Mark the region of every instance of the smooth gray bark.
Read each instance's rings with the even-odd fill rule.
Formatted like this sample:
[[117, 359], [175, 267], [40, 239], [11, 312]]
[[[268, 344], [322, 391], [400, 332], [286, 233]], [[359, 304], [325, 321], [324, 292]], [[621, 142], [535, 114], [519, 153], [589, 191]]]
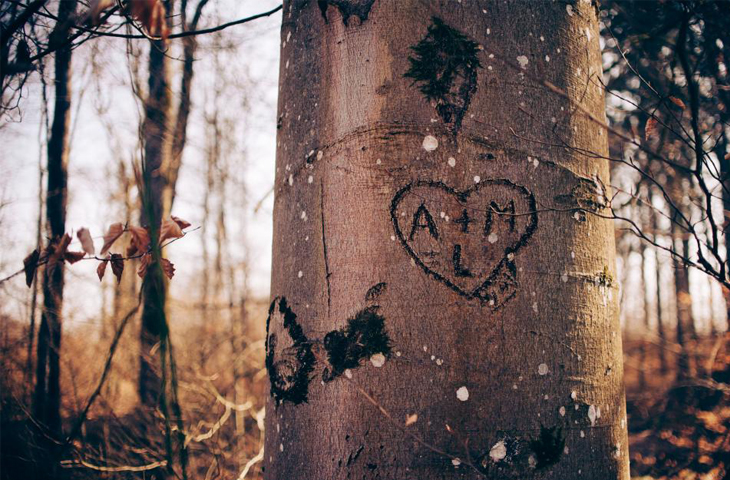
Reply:
[[589, 2], [484, 2], [352, 1], [285, 1], [283, 15], [274, 218], [272, 297], [267, 336], [267, 364], [271, 386], [266, 419], [265, 479], [341, 479], [345, 478], [430, 479], [483, 478], [628, 479], [628, 452], [615, 276], [613, 223], [605, 218], [608, 176], [606, 132], [598, 125], [605, 118], [596, 12]]

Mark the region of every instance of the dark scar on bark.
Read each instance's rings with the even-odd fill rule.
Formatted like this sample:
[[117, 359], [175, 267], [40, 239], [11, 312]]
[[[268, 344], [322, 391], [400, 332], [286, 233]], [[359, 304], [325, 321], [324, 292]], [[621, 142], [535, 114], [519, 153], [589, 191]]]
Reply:
[[458, 244], [454, 245], [452, 261], [453, 261], [454, 272], [457, 277], [474, 277], [473, 273], [466, 267], [461, 264], [461, 252], [462, 246]]
[[[426, 208], [424, 203], [422, 203], [413, 215], [411, 231], [409, 237], [410, 240], [412, 240], [417, 229], [423, 229], [427, 228], [431, 236], [437, 240], [439, 239], [439, 234], [432, 216]], [[425, 223], [420, 222], [422, 217], [425, 221]]]
[[471, 100], [477, 89], [478, 68], [482, 67], [478, 57], [479, 45], [464, 34], [445, 24], [439, 17], [432, 17], [432, 23], [428, 28], [426, 36], [417, 44], [410, 48], [415, 54], [409, 58], [410, 67], [403, 77], [413, 78], [413, 84], [417, 84], [420, 91], [429, 102], [435, 102], [437, 113], [455, 135], [460, 128], [462, 121], [470, 105]]
[[[406, 251], [424, 272], [467, 299], [478, 299], [483, 302], [488, 302], [496, 310], [517, 294], [517, 270], [514, 260], [514, 255], [527, 244], [537, 228], [538, 223], [537, 206], [534, 195], [525, 187], [514, 183], [506, 179], [486, 179], [471, 188], [461, 191], [448, 186], [442, 182], [432, 181], [419, 181], [405, 186], [398, 191], [392, 200], [390, 212], [396, 236]], [[481, 188], [488, 188], [497, 185], [506, 186], [522, 196], [527, 204], [528, 212], [523, 213], [528, 217], [525, 230], [516, 242], [505, 248], [503, 257], [483, 282], [472, 291], [465, 291], [440, 272], [435, 271], [425, 264], [421, 258], [425, 253], [417, 254], [408, 243], [412, 238], [416, 228], [428, 228], [432, 236], [438, 241], [439, 238], [435, 223], [432, 231], [427, 219], [426, 224], [418, 223], [421, 217], [432, 218], [430, 214], [419, 214], [422, 209], [428, 212], [423, 202], [414, 215], [410, 235], [405, 236], [399, 225], [397, 211], [399, 204], [407, 194], [416, 187], [428, 187], [444, 191], [452, 195], [461, 202], [466, 202], [470, 195]], [[516, 211], [513, 200], [505, 206], [500, 206], [495, 202], [491, 202], [486, 213], [487, 217], [483, 229], [483, 235], [488, 235], [492, 227], [493, 215], [506, 216], [511, 231], [515, 231]], [[471, 272], [465, 266], [461, 257], [461, 246], [456, 244], [451, 259], [455, 277], [468, 277]]]
[[541, 469], [549, 467], [557, 463], [564, 451], [565, 441], [561, 427], [556, 427], [547, 428], [541, 425], [540, 433], [538, 438], [530, 441], [530, 446], [535, 455], [536, 461], [536, 469]]
[[367, 20], [371, 9], [376, 0], [318, 0], [318, 4], [323, 18], [326, 23], [328, 22], [327, 13], [327, 9], [329, 5], [335, 6], [339, 11], [342, 17], [344, 25], [349, 27], [349, 19], [353, 16], [357, 16], [361, 24]]
[[[271, 302], [266, 327], [266, 354], [265, 363], [270, 381], [270, 393], [276, 402], [277, 406], [286, 401], [296, 404], [300, 404], [307, 401], [309, 382], [316, 360], [312, 351], [311, 344], [296, 320], [297, 316], [288, 305], [285, 297], [277, 297]], [[292, 346], [281, 352], [286, 354], [284, 358], [277, 359], [275, 354], [277, 339], [276, 335], [270, 333], [271, 318], [278, 311], [283, 317], [283, 327], [293, 342]]]
[[378, 307], [374, 306], [363, 309], [347, 321], [347, 326], [343, 329], [329, 332], [324, 338], [324, 347], [326, 351], [329, 365], [323, 372], [323, 380], [328, 383], [341, 375], [347, 370], [358, 367], [361, 361], [377, 353], [390, 357], [391, 351], [391, 344], [385, 328], [385, 318], [377, 312]]
[[382, 295], [387, 288], [387, 282], [381, 282], [374, 285], [366, 291], [365, 300], [368, 301], [373, 301], [377, 299], [381, 295]]

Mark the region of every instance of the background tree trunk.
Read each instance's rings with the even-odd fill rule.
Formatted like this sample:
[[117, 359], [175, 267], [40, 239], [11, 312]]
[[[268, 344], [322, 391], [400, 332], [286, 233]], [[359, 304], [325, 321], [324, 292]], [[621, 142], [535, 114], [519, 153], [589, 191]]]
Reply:
[[[148, 95], [145, 108], [145, 118], [142, 130], [144, 137], [144, 167], [145, 175], [144, 198], [142, 202], [141, 223], [157, 232], [163, 217], [170, 207], [164, 203], [166, 183], [165, 168], [171, 154], [170, 120], [171, 86], [169, 67], [169, 59], [166, 53], [166, 41], [154, 41], [150, 44]], [[140, 402], [144, 406], [153, 408], [157, 406], [162, 392], [160, 355], [153, 353], [167, 327], [165, 320], [166, 286], [159, 267], [155, 264], [142, 281], [143, 297], [143, 308], [140, 333], [141, 347], [139, 383]]]
[[[629, 474], [612, 223], [591, 214], [606, 209], [607, 163], [579, 152], [607, 153], [605, 131], [574, 107], [576, 103], [601, 120], [604, 109], [596, 13], [590, 3], [461, 2], [353, 1], [285, 2], [281, 57], [272, 295], [267, 337], [267, 364], [271, 385], [267, 412], [265, 474], [267, 479], [358, 478], [365, 477], [439, 479], [472, 477], [626, 479]], [[543, 81], [567, 94], [551, 93]]]
[[[37, 347], [36, 380], [33, 408], [35, 419], [47, 428], [51, 435], [58, 436], [61, 432], [60, 405], [61, 401], [60, 382], [60, 358], [64, 277], [64, 266], [62, 258], [55, 266], [44, 269], [43, 286], [44, 301]], [[64, 47], [56, 51], [54, 59], [54, 87], [55, 93], [52, 125], [47, 150], [47, 162], [48, 178], [46, 204], [46, 218], [52, 246], [61, 240], [65, 233], [67, 194], [68, 143], [70, 126], [71, 86], [71, 70], [72, 48]], [[51, 36], [51, 43], [63, 43], [68, 38], [71, 18], [75, 15], [77, 0], [59, 2], [57, 27]], [[47, 472], [51, 477], [54, 472]]]

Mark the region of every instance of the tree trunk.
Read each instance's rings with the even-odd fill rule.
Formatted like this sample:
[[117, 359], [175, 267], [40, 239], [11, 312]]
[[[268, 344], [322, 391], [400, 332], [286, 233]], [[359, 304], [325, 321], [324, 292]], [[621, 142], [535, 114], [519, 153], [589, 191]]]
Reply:
[[646, 243], [642, 243], [641, 252], [641, 268], [643, 295], [643, 329], [640, 341], [639, 381], [640, 388], [643, 390], [646, 384], [646, 370], [649, 368], [647, 360], [648, 337], [651, 335], [650, 323], [649, 319], [650, 303], [649, 297], [648, 278], [646, 271], [646, 260], [649, 249]]
[[[61, 433], [60, 353], [61, 343], [64, 277], [64, 267], [62, 259], [53, 268], [44, 268], [43, 287], [44, 299], [37, 348], [36, 381], [33, 406], [34, 415], [37, 421], [46, 427], [51, 435], [58, 437]], [[47, 165], [48, 177], [46, 203], [46, 218], [51, 240], [51, 247], [65, 235], [67, 196], [68, 141], [70, 125], [71, 87], [71, 70], [72, 50], [67, 46], [56, 51], [54, 59], [54, 82], [55, 92], [53, 118], [47, 150]], [[51, 43], [64, 43], [69, 34], [70, 20], [75, 13], [77, 1], [73, 0], [59, 3], [57, 27], [51, 34]], [[47, 472], [51, 477], [54, 472]]]
[[[145, 190], [142, 204], [141, 223], [154, 231], [158, 231], [163, 216], [170, 208], [164, 203], [166, 183], [165, 168], [171, 153], [170, 122], [171, 88], [166, 42], [162, 41], [153, 41], [150, 46], [148, 96], [145, 108], [145, 118], [142, 130], [144, 137], [144, 152]], [[166, 287], [164, 279], [158, 267], [154, 265], [142, 281], [143, 297], [143, 308], [140, 333], [141, 347], [139, 382], [140, 401], [143, 406], [154, 408], [158, 405], [162, 391], [160, 355], [153, 353], [167, 327], [165, 320]]]
[[[657, 247], [654, 248], [655, 255], [656, 293], [657, 305], [656, 309], [657, 317], [657, 333], [659, 337], [659, 352], [660, 370], [663, 376], [668, 373], [668, 364], [666, 354], [667, 348], [666, 333], [663, 314], [662, 303], [662, 288], [661, 267], [662, 263], [660, 257], [661, 250]], [[652, 238], [654, 244], [659, 245], [659, 228], [660, 230], [659, 220], [660, 214], [657, 212], [656, 207], [653, 207], [651, 218], [653, 235]], [[653, 205], [653, 196], [650, 188], [648, 199], [649, 205]]]
[[[681, 350], [677, 357], [677, 379], [685, 379], [692, 375], [691, 348], [690, 342], [693, 338], [693, 329], [694, 318], [692, 314], [692, 302], [689, 287], [689, 273], [687, 265], [682, 261], [675, 257], [673, 261], [676, 307], [677, 312], [676, 321], [676, 340]], [[689, 258], [689, 239], [683, 237], [682, 233], [676, 223], [672, 223], [672, 231], [674, 247], [683, 258]]]
[[282, 33], [272, 285], [266, 360], [270, 382], [266, 432], [265, 479], [395, 478], [556, 478], [627, 479], [629, 473], [612, 222], [592, 213], [607, 213], [608, 163], [582, 152], [607, 153], [606, 133], [592, 119], [604, 119], [604, 96], [595, 77], [601, 74], [597, 15], [590, 3], [516, 2], [416, 2], [412, 1], [285, 1]]

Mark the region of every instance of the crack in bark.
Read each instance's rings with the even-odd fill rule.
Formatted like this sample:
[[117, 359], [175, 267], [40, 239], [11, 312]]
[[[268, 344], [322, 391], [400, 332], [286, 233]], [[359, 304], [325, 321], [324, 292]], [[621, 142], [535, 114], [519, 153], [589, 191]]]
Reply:
[[325, 264], [325, 277], [327, 289], [327, 317], [330, 318], [331, 300], [330, 273], [329, 269], [327, 247], [326, 242], [324, 209], [323, 200], [324, 198], [323, 181], [320, 181], [320, 207], [321, 229], [324, 262]]

